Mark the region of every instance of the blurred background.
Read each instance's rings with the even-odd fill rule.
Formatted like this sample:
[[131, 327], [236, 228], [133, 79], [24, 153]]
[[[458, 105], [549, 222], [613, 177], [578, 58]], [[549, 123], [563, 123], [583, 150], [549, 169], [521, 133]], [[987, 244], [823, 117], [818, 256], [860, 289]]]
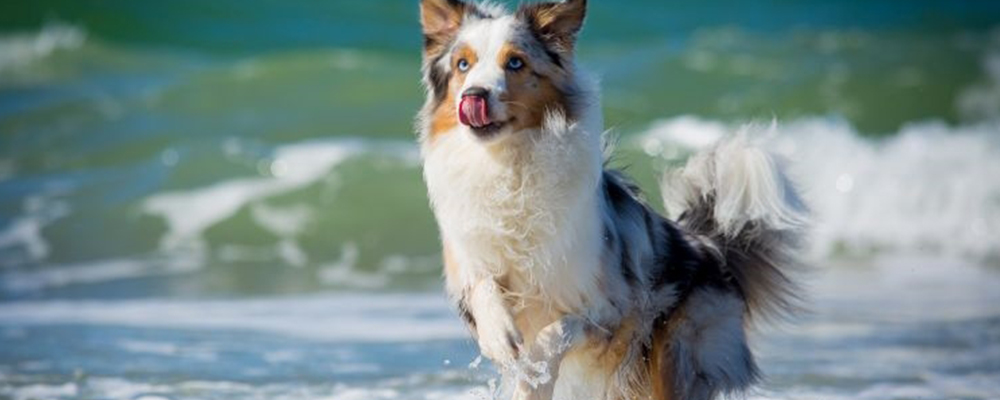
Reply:
[[[0, 3], [0, 399], [489, 399], [496, 377], [442, 296], [437, 235], [423, 186], [412, 120], [422, 101], [417, 0], [318, 1], [292, 0], [10, 0]], [[615, 165], [627, 167], [659, 208], [658, 174], [746, 122], [757, 125], [771, 150], [785, 157], [816, 214], [808, 289], [812, 311], [797, 322], [753, 336], [768, 381], [753, 399], [998, 399], [1000, 390], [1000, 1], [949, 0], [593, 1], [579, 48], [579, 63], [601, 77], [607, 127], [620, 138]]]

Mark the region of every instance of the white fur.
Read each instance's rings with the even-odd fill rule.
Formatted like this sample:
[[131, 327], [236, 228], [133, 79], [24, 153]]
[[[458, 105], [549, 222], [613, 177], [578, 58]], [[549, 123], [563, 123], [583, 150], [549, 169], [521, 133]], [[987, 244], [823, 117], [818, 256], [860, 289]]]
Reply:
[[473, 286], [479, 280], [506, 276], [521, 287], [508, 288], [526, 299], [537, 298], [544, 292], [548, 304], [560, 310], [579, 311], [585, 308], [585, 300], [578, 294], [596, 292], [596, 277], [600, 268], [601, 230], [596, 192], [602, 165], [599, 149], [599, 135], [580, 125], [569, 126], [552, 121], [544, 132], [519, 132], [517, 136], [507, 135], [495, 143], [484, 144], [461, 125], [454, 132], [436, 137], [434, 145], [423, 145], [424, 175], [443, 239], [447, 243], [457, 264], [462, 266], [456, 281], [448, 283], [452, 290]]
[[[492, 118], [496, 120], [502, 121], [507, 119], [507, 110], [503, 102], [499, 101], [501, 95], [507, 90], [505, 82], [505, 71], [502, 63], [497, 62], [503, 46], [514, 38], [514, 26], [516, 22], [513, 16], [504, 16], [496, 18], [468, 21], [460, 31], [455, 45], [466, 44], [475, 51], [479, 61], [469, 69], [463, 85], [458, 91], [459, 94], [472, 87], [480, 87], [489, 90]], [[461, 100], [461, 96], [456, 96], [455, 103], [456, 108]]]
[[664, 199], [667, 209], [673, 211], [674, 218], [690, 204], [697, 201], [697, 197], [713, 192], [716, 197], [714, 211], [721, 232], [729, 236], [735, 235], [750, 221], [760, 221], [776, 229], [798, 229], [807, 222], [807, 212], [795, 193], [794, 189], [781, 172], [771, 155], [749, 143], [748, 132], [744, 130], [731, 139], [722, 141], [707, 152], [696, 155], [690, 159], [684, 169], [673, 175], [665, 175], [664, 188]]
[[[558, 87], [572, 87], [584, 101], [574, 105], [575, 123], [559, 114], [548, 115], [541, 129], [518, 132], [502, 132], [490, 140], [479, 139], [466, 126], [458, 125], [449, 132], [429, 132], [430, 97], [421, 120], [421, 150], [429, 196], [449, 258], [456, 266], [447, 274], [446, 289], [455, 299], [464, 299], [476, 324], [476, 336], [482, 353], [499, 364], [514, 387], [515, 399], [621, 399], [647, 395], [646, 377], [635, 369], [644, 367], [641, 350], [653, 331], [652, 321], [678, 300], [671, 284], [654, 293], [628, 287], [616, 265], [607, 265], [605, 227], [611, 227], [629, 246], [630, 266], [650, 266], [656, 262], [653, 239], [640, 210], [612, 210], [601, 189], [604, 157], [601, 140], [603, 125], [596, 83], [570, 65], [572, 83]], [[693, 291], [684, 303], [682, 327], [670, 338], [678, 383], [690, 391], [691, 399], [709, 399], [717, 392], [742, 389], [757, 377], [744, 334], [744, 303], [733, 292]], [[723, 145], [710, 155], [696, 157], [689, 165], [675, 193], [685, 205], [699, 202], [710, 192], [718, 195], [715, 213], [724, 231], [737, 236], [751, 222], [771, 228], [797, 224], [798, 214], [788, 212], [785, 182], [765, 154], [737, 145]], [[460, 92], [474, 86], [490, 89], [493, 119], [503, 120], [506, 112], [498, 98], [506, 90], [505, 73], [497, 59], [504, 44], [517, 39], [518, 20], [491, 10], [489, 19], [467, 18], [457, 35], [454, 46], [469, 45], [480, 60], [470, 69]], [[577, 345], [594, 339], [589, 331], [613, 331], [624, 324], [626, 317], [636, 319], [633, 336], [618, 338], [628, 344], [619, 363], [602, 363], [592, 348]], [[640, 269], [637, 288], [646, 288], [650, 278]], [[450, 70], [450, 60], [445, 56], [439, 68]], [[711, 388], [698, 380], [711, 379]]]
[[[477, 322], [477, 334], [481, 349], [492, 360], [510, 364], [512, 356], [504, 347], [511, 334], [531, 344], [538, 332], [564, 314], [578, 315], [589, 321], [615, 321], [616, 311], [600, 288], [603, 205], [597, 195], [603, 167], [603, 157], [601, 145], [602, 121], [598, 101], [587, 105], [586, 118], [570, 125], [562, 115], [550, 115], [540, 131], [508, 133], [491, 142], [479, 140], [463, 125], [456, 126], [452, 132], [436, 135], [432, 143], [423, 135], [424, 175], [443, 241], [448, 244], [451, 257], [460, 268], [445, 282], [451, 296], [468, 295], [472, 287], [470, 310]], [[503, 19], [464, 28], [462, 38], [480, 54], [498, 51], [498, 41], [484, 39], [471, 31], [479, 29], [505, 34], [505, 28], [496, 24], [513, 23]], [[503, 89], [503, 84], [489, 81], [497, 77], [491, 66], [496, 62], [482, 60], [470, 71], [469, 80], [494, 89]], [[502, 278], [508, 283], [505, 297], [490, 297], [489, 290], [478, 289]], [[511, 333], [509, 312], [495, 305], [504, 300], [519, 315], [517, 331]], [[561, 382], [560, 386], [582, 387], [584, 383], [590, 388], [594, 382]], [[593, 90], [596, 84], [583, 81], [584, 90]]]
[[[571, 125], [562, 114], [549, 115], [540, 131], [507, 133], [492, 141], [479, 140], [466, 126], [458, 125], [451, 132], [435, 135], [432, 144], [426, 131], [421, 134], [425, 181], [442, 237], [459, 269], [447, 277], [446, 287], [451, 296], [466, 296], [477, 325], [477, 340], [483, 354], [506, 369], [518, 396], [524, 399], [566, 399], [595, 398], [594, 393], [609, 393], [625, 385], [616, 383], [617, 366], [596, 367], [591, 353], [573, 351], [568, 344], [584, 340], [578, 323], [573, 330], [559, 325], [561, 315], [575, 316], [594, 326], [616, 327], [622, 317], [611, 300], [627, 301], [627, 287], [600, 288], [600, 284], [613, 285], [618, 281], [598, 282], [602, 274], [603, 226], [611, 212], [599, 194], [604, 158], [602, 142], [603, 125], [596, 81], [577, 70], [575, 86], [590, 99], [582, 105], [582, 118]], [[498, 95], [505, 89], [504, 74], [495, 60], [503, 44], [512, 39], [515, 21], [509, 17], [468, 22], [461, 30], [454, 46], [469, 45], [480, 60], [469, 72], [462, 90], [479, 85]], [[526, 343], [566, 341], [568, 347], [559, 352], [556, 365], [545, 365], [546, 373], [561, 371], [560, 378], [537, 387], [525, 388], [524, 365], [515, 363], [508, 342], [512, 336]], [[642, 263], [650, 250], [641, 227], [628, 225], [621, 230], [637, 239], [633, 262]], [[494, 281], [506, 280], [506, 293], [501, 295]], [[551, 355], [551, 348], [535, 350]], [[521, 355], [531, 361], [532, 354]]]
[[[588, 118], [569, 126], [562, 115], [550, 115], [541, 131], [501, 135], [497, 142], [485, 143], [474, 136], [466, 126], [457, 125], [453, 132], [436, 136], [433, 145], [425, 139], [422, 148], [425, 178], [443, 239], [452, 246], [452, 255], [462, 267], [458, 281], [449, 283], [455, 289], [471, 286], [485, 278], [494, 278], [517, 272], [514, 281], [520, 281], [523, 297], [537, 297], [543, 291], [554, 308], [580, 311], [585, 306], [578, 293], [595, 292], [601, 237], [598, 200], [595, 196], [602, 169], [600, 111], [588, 110]], [[495, 60], [504, 44], [513, 39], [515, 20], [511, 15], [497, 18], [469, 21], [460, 31], [455, 45], [469, 45], [481, 60], [469, 70], [463, 89], [473, 86], [487, 87], [496, 95], [506, 89], [504, 71]], [[500, 106], [502, 102], [491, 102], [491, 108]]]

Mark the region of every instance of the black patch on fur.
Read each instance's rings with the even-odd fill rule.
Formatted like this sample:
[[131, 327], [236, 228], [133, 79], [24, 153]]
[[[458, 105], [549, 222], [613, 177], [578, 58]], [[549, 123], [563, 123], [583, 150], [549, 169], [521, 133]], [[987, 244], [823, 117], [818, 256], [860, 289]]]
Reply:
[[657, 291], [670, 284], [674, 284], [681, 288], [688, 287], [701, 261], [694, 249], [684, 240], [683, 235], [676, 226], [666, 219], [661, 219], [662, 239], [656, 250], [658, 255], [656, 275], [652, 279], [652, 290]]
[[610, 205], [612, 209], [619, 213], [626, 207], [628, 203], [636, 201], [636, 196], [638, 192], [638, 188], [624, 180], [616, 171], [605, 170], [603, 174], [603, 179], [605, 194], [606, 198], [610, 201]]
[[623, 278], [629, 286], [634, 287], [638, 285], [639, 281], [635, 271], [635, 267], [632, 263], [631, 256], [627, 243], [620, 238], [617, 233], [613, 228], [605, 224], [603, 236], [605, 255], [607, 261], [614, 261], [619, 268]]
[[[725, 270], [725, 263], [714, 250], [684, 231], [675, 223], [658, 215], [642, 200], [640, 189], [615, 170], [605, 170], [603, 176], [603, 188], [610, 207], [620, 216], [627, 212], [638, 212], [643, 214], [647, 236], [652, 242], [655, 260], [648, 273], [650, 278], [649, 287], [654, 293], [670, 287], [677, 291], [678, 305], [696, 287], [710, 287], [727, 291], [739, 291], [738, 286], [734, 284], [732, 276]], [[624, 275], [638, 283], [636, 266], [627, 264], [624, 260], [628, 255], [629, 250], [623, 240], [618, 239], [619, 252]], [[682, 215], [681, 221], [694, 216]]]
[[446, 100], [450, 76], [447, 72], [443, 71], [439, 64], [440, 60], [449, 54], [448, 53], [444, 53], [429, 61], [428, 76], [428, 80], [435, 102], [435, 107]]
[[529, 6], [524, 6], [519, 9], [517, 14], [519, 19], [525, 22], [528, 27], [527, 31], [531, 34], [532, 38], [536, 41], [553, 64], [559, 68], [565, 70], [562, 57], [550, 46], [548, 41], [543, 37], [534, 29], [530, 27], [536, 26], [534, 18]]
[[734, 292], [741, 295], [739, 288], [725, 269], [725, 262], [717, 252], [682, 230], [672, 222], [666, 219], [662, 219], [664, 234], [660, 250], [657, 273], [653, 278], [652, 288], [654, 292], [662, 290], [669, 285], [675, 290], [677, 301], [661, 314], [667, 319], [695, 290], [713, 289], [722, 292]]
[[680, 282], [681, 286], [698, 287], [708, 286], [723, 290], [732, 289], [727, 275], [724, 271], [724, 261], [718, 257], [712, 249], [708, 249], [699, 241], [683, 231], [673, 223], [664, 219], [662, 225], [665, 232], [665, 267], [658, 282], [662, 285], [674, 282]]
[[629, 286], [634, 287], [639, 284], [639, 280], [635, 270], [628, 244], [626, 241], [620, 241], [620, 249], [619, 253], [620, 257], [620, 262], [619, 264], [622, 271], [622, 274], [626, 282]]
[[557, 53], [542, 42], [541, 43], [544, 51], [551, 61], [557, 68], [565, 70], [562, 59]]
[[[606, 199], [614, 212], [621, 215], [628, 207], [641, 206], [635, 197], [634, 191], [638, 189], [631, 186], [612, 171], [605, 171], [602, 180]], [[605, 227], [606, 231], [612, 231], [613, 233], [605, 233], [607, 238], [612, 239], [614, 243], [609, 244], [617, 253], [617, 261], [623, 277], [628, 285], [633, 287], [637, 286], [640, 282], [632, 260], [631, 250], [627, 241], [621, 239], [610, 227]]]
[[[718, 287], [736, 291], [741, 297], [745, 297], [743, 291], [733, 275], [731, 270], [727, 267], [727, 263], [734, 263], [743, 262], [742, 256], [737, 252], [732, 251], [733, 246], [722, 237], [709, 235], [702, 238], [720, 247], [719, 250], [705, 248], [697, 249], [711, 266], [714, 273], [712, 277]], [[716, 228], [716, 222], [709, 208], [693, 208], [686, 211], [678, 217], [678, 224], [693, 232], [714, 232]], [[714, 195], [710, 195], [704, 200], [710, 204], [714, 204]], [[752, 225], [746, 229], [753, 229]], [[680, 231], [680, 227], [675, 229]]]
[[659, 216], [650, 210], [647, 209], [643, 214], [645, 227], [646, 227], [647, 235], [652, 241], [655, 238], [659, 237], [659, 232], [656, 230], [657, 226], [656, 218], [657, 220]]
[[468, 305], [464, 296], [458, 301], [458, 310], [461, 317], [466, 323], [472, 332], [476, 332], [477, 324], [474, 317], [469, 309]]
[[517, 357], [517, 354], [520, 347], [520, 343], [518, 341], [512, 333], [508, 332], [506, 336], [508, 343], [508, 344], [515, 352], [515, 357]]

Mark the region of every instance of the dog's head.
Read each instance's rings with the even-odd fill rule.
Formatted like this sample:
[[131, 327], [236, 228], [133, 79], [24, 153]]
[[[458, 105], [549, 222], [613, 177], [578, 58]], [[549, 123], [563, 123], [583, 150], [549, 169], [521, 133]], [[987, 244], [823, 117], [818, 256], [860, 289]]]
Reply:
[[573, 116], [573, 48], [585, 16], [586, 0], [524, 4], [513, 15], [493, 6], [469, 3], [459, 0], [422, 0], [420, 9], [423, 34], [424, 82], [430, 94], [424, 110], [425, 132], [432, 137], [451, 133], [472, 135], [482, 141], [492, 141], [503, 136], [541, 127], [548, 115]]

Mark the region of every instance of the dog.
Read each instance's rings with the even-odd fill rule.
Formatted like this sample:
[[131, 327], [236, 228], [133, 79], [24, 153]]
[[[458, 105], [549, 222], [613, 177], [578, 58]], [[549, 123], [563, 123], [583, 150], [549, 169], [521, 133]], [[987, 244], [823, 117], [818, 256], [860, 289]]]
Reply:
[[606, 167], [603, 125], [597, 83], [574, 63], [575, 44], [586, 14], [586, 0], [521, 4], [514, 13], [496, 5], [453, 0], [421, 0], [420, 11], [423, 38], [422, 71], [427, 97], [416, 121], [424, 176], [442, 242], [446, 290], [485, 356], [499, 366], [506, 389], [514, 399], [619, 399], [698, 400], [745, 392], [761, 376], [747, 342], [747, 331], [759, 320], [786, 315], [798, 307], [795, 278], [808, 212], [776, 160], [738, 136], [691, 158], [683, 168], [664, 175], [663, 190], [673, 220], [654, 212], [624, 175]]

